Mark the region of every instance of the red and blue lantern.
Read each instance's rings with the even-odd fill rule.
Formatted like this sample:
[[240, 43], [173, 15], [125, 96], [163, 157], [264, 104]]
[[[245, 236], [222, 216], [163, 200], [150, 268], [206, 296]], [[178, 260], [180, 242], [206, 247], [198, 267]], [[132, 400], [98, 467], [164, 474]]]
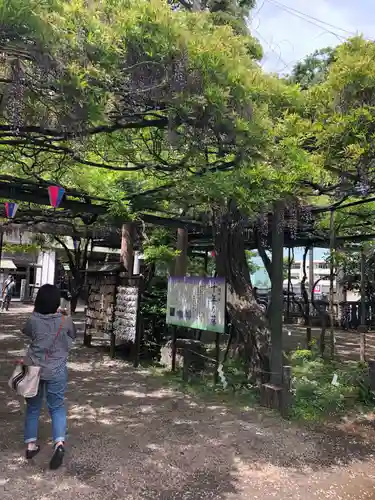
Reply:
[[61, 202], [65, 192], [64, 188], [63, 188], [59, 186], [49, 186], [48, 189], [49, 197], [51, 206], [54, 208], [58, 208]]
[[6, 217], [9, 219], [13, 219], [15, 216], [18, 208], [18, 204], [13, 202], [7, 202], [5, 203], [5, 207]]

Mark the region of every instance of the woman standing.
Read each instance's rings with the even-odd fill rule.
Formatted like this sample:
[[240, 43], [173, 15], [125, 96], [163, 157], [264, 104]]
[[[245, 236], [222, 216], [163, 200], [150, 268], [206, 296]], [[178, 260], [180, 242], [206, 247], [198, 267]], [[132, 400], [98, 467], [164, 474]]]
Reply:
[[50, 469], [54, 470], [60, 467], [64, 459], [67, 419], [64, 399], [68, 381], [67, 362], [69, 351], [76, 336], [75, 326], [71, 319], [58, 311], [60, 304], [60, 293], [56, 286], [46, 284], [39, 289], [35, 302], [34, 312], [23, 327], [22, 331], [31, 341], [23, 363], [28, 366], [32, 365], [41, 367], [39, 391], [35, 397], [26, 399], [25, 435], [26, 451], [26, 458], [31, 459], [41, 450], [37, 442], [40, 413], [45, 395], [47, 405], [52, 421], [52, 430], [54, 446], [52, 457], [50, 463]]
[[70, 316], [71, 314], [71, 302], [72, 296], [70, 290], [70, 281], [67, 274], [65, 273], [62, 278], [60, 282], [60, 294], [61, 298], [60, 307], [62, 311], [66, 311], [66, 314]]

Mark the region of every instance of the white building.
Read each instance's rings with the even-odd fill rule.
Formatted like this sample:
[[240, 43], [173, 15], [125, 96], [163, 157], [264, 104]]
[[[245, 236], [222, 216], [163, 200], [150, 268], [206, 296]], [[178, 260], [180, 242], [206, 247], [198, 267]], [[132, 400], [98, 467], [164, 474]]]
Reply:
[[[21, 299], [33, 296], [33, 291], [43, 285], [48, 283], [53, 284], [55, 279], [56, 253], [55, 249], [44, 251], [39, 250], [21, 251], [17, 249], [17, 245], [31, 244], [32, 233], [15, 230], [4, 232], [3, 239], [3, 247], [1, 255], [0, 268], [0, 283], [2, 283], [8, 274], [12, 274], [15, 278], [16, 284], [15, 293], [15, 297]], [[13, 245], [14, 251], [8, 251]]]
[[[39, 287], [45, 284], [55, 284], [57, 277], [57, 264], [59, 259], [63, 262], [67, 261], [66, 251], [56, 243], [52, 248], [44, 251], [37, 249], [33, 249], [29, 251], [17, 251], [17, 245], [26, 245], [32, 242], [33, 233], [14, 229], [3, 234], [3, 248], [1, 253], [0, 268], [0, 286], [4, 281], [9, 273], [15, 277], [16, 284], [15, 293], [15, 298], [26, 299], [32, 298], [35, 294]], [[93, 254], [119, 254], [120, 250], [101, 247], [94, 247]], [[69, 249], [74, 250], [73, 240], [70, 238], [64, 238]], [[13, 245], [14, 251], [8, 251]], [[65, 270], [69, 267], [64, 265]]]
[[[316, 283], [320, 279], [315, 288], [314, 294], [317, 298], [323, 294], [328, 295], [330, 286], [330, 265], [324, 260], [313, 260], [313, 283]], [[303, 260], [297, 260], [292, 263], [291, 270], [291, 275], [292, 291], [299, 293], [301, 282], [303, 278]], [[346, 301], [355, 301], [359, 299], [359, 295], [357, 293], [348, 291], [346, 294]], [[307, 274], [306, 286], [309, 291], [310, 288], [309, 278], [310, 276], [309, 259], [306, 260], [306, 276]], [[284, 289], [288, 289], [288, 281], [287, 278], [284, 282]], [[336, 278], [334, 278], [333, 284], [335, 294], [336, 292]]]

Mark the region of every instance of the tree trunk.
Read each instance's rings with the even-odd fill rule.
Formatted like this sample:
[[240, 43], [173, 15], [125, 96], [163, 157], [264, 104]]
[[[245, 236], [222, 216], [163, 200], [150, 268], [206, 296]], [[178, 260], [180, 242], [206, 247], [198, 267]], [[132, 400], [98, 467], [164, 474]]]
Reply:
[[81, 292], [82, 291], [83, 283], [81, 271], [79, 268], [73, 268], [75, 269], [71, 270], [72, 274], [71, 299], [71, 311], [73, 314], [76, 310], [76, 309]]
[[267, 254], [265, 249], [262, 245], [260, 241], [259, 240], [257, 247], [258, 253], [261, 258], [262, 258], [263, 264], [266, 270], [270, 280], [272, 280], [272, 262], [270, 258]]
[[121, 248], [120, 253], [120, 259], [123, 264], [126, 271], [127, 271], [128, 277], [132, 277], [133, 273], [134, 257], [134, 225], [131, 223], [127, 223], [122, 226]]
[[174, 276], [180, 277], [186, 275], [187, 269], [187, 261], [188, 239], [188, 231], [184, 228], [178, 228], [177, 233], [177, 243], [176, 248], [179, 252], [179, 255], [177, 255], [175, 262]]
[[77, 293], [79, 294], [72, 295], [71, 302], [70, 307], [71, 305], [71, 312], [72, 314], [75, 313], [77, 307], [79, 296], [81, 294]]
[[216, 256], [216, 261], [218, 276], [225, 277], [227, 282], [227, 308], [232, 323], [239, 334], [240, 339], [243, 343], [248, 374], [267, 381], [269, 377], [269, 353], [270, 347], [269, 343], [270, 335], [266, 318], [254, 296], [245, 253], [243, 234], [243, 218], [234, 203], [230, 203], [227, 211], [218, 210], [214, 213], [215, 223], [215, 231], [214, 236]]

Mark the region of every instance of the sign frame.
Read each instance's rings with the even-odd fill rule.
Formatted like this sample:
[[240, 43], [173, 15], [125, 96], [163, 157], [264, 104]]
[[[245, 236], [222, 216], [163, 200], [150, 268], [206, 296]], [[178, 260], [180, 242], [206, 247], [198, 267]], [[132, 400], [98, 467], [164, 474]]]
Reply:
[[[209, 331], [219, 333], [225, 333], [226, 327], [226, 282], [225, 278], [217, 277], [206, 277], [192, 276], [190, 277], [169, 277], [168, 282], [166, 321], [168, 325], [190, 328], [203, 331]], [[178, 289], [178, 285], [185, 288], [185, 295], [192, 299], [187, 302], [188, 306], [181, 306], [184, 301], [184, 292]], [[216, 294], [220, 296], [219, 300], [213, 300]], [[208, 306], [201, 310], [204, 303]], [[208, 296], [213, 293], [211, 300]], [[213, 292], [209, 291], [213, 288]], [[206, 318], [210, 318], [209, 322]], [[196, 289], [194, 293], [194, 286]]]

